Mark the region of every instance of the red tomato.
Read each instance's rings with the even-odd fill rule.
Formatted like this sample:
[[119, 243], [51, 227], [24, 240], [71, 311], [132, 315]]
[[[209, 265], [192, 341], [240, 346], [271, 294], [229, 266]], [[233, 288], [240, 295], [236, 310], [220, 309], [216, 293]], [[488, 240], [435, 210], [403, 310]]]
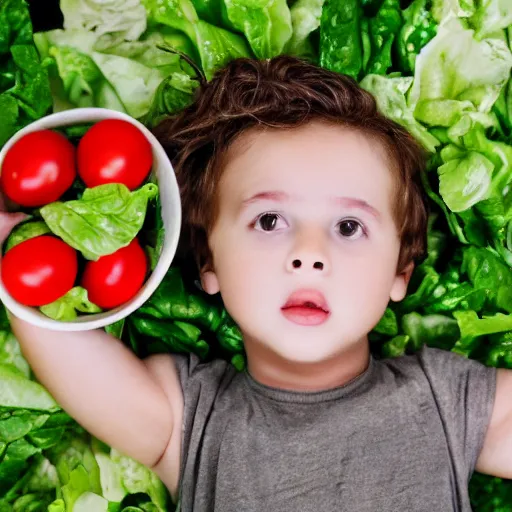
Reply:
[[88, 292], [88, 297], [91, 302], [105, 309], [110, 309], [118, 306], [128, 301], [134, 297], [143, 285], [147, 271], [147, 257], [136, 238], [129, 245], [109, 255], [101, 257], [96, 261], [87, 262], [84, 271], [81, 284]]
[[78, 174], [89, 188], [108, 183], [121, 183], [125, 185], [131, 190], [138, 188], [147, 177], [152, 167], [152, 148], [144, 134], [134, 125], [126, 121], [110, 119], [99, 122], [89, 129], [79, 142], [78, 149]]
[[60, 239], [47, 235], [42, 235], [25, 241], [17, 245], [8, 251], [3, 259], [1, 267], [1, 275], [4, 286], [14, 299], [27, 306], [40, 306], [48, 304], [63, 296], [74, 286], [78, 269], [77, 254], [75, 250]]
[[9, 198], [20, 205], [28, 207], [38, 207], [58, 200], [72, 184], [76, 177], [75, 162], [75, 148], [62, 134], [49, 130], [42, 130], [29, 133], [18, 140], [7, 153], [2, 165], [0, 178], [2, 189]]

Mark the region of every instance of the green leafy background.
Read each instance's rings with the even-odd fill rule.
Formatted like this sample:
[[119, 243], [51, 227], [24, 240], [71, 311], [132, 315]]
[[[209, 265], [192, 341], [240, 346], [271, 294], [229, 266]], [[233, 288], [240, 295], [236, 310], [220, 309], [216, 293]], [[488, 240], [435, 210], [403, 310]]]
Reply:
[[[415, 351], [425, 344], [453, 351], [491, 366], [512, 368], [512, 50], [512, 3], [508, 0], [161, 0], [60, 0], [65, 28], [34, 34], [25, 0], [1, 0], [0, 7], [0, 146], [21, 127], [51, 112], [75, 107], [98, 106], [124, 111], [152, 128], [163, 116], [177, 112], [190, 102], [200, 80], [209, 80], [217, 69], [238, 56], [268, 58], [283, 53], [296, 55], [333, 70], [353, 76], [376, 97], [380, 111], [406, 127], [429, 151], [428, 171], [422, 177], [432, 203], [428, 240], [429, 258], [415, 270], [407, 299], [390, 307], [369, 337], [375, 357], [394, 357]], [[34, 377], [11, 332], [4, 309], [0, 309], [0, 511], [88, 512], [173, 510], [173, 506], [163, 485], [150, 471], [93, 438], [64, 413]], [[177, 258], [165, 279], [151, 299], [127, 319], [105, 328], [143, 357], [156, 352], [194, 352], [202, 358], [224, 357], [242, 371], [245, 362], [240, 332], [219, 302], [205, 296], [198, 288], [191, 262]], [[474, 511], [512, 511], [512, 482], [476, 474], [469, 485]], [[78, 287], [57, 305], [54, 315], [95, 311]], [[153, 228], [148, 235], [156, 257], [162, 242], [163, 227], [155, 207], [147, 205]], [[46, 228], [34, 222], [11, 236], [10, 243], [16, 243]], [[102, 252], [98, 245], [91, 258]]]

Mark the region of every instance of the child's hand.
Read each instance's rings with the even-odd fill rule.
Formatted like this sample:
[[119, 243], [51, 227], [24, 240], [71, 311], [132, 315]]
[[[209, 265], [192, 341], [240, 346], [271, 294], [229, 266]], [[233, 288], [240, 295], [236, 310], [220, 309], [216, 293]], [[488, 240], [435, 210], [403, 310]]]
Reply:
[[[0, 246], [1, 246], [12, 230], [18, 223], [24, 220], [28, 216], [25, 214], [20, 212], [12, 213], [7, 212], [6, 198], [0, 188]], [[1, 257], [1, 250], [0, 252], [0, 259]]]
[[[19, 212], [15, 213], [11, 213], [0, 211], [0, 244], [4, 242], [14, 227], [20, 222], [26, 218], [26, 214]], [[1, 256], [1, 250], [0, 252], [0, 258]]]

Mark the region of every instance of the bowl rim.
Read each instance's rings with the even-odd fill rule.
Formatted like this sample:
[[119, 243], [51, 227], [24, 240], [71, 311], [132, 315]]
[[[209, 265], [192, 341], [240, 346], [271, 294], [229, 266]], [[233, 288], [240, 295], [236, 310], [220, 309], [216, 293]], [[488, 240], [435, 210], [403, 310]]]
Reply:
[[[8, 310], [21, 319], [35, 326], [58, 331], [85, 331], [104, 327], [126, 318], [148, 300], [163, 280], [174, 259], [180, 237], [182, 216], [180, 192], [173, 166], [163, 148], [153, 134], [139, 121], [125, 113], [105, 108], [93, 107], [85, 107], [71, 109], [47, 115], [29, 124], [14, 134], [5, 144], [0, 151], [0, 172], [5, 156], [14, 143], [27, 134], [37, 130], [54, 129], [80, 123], [97, 122], [107, 119], [118, 119], [127, 121], [138, 127], [150, 142], [153, 154], [153, 171], [156, 175], [161, 205], [161, 213], [164, 226], [164, 243], [157, 264], [137, 294], [129, 301], [114, 309], [94, 314], [87, 314], [72, 321], [57, 321], [46, 316], [35, 307], [22, 305], [9, 294], [0, 277], [0, 300]], [[163, 180], [160, 175], [162, 167], [169, 172], [162, 173]], [[164, 201], [164, 197], [169, 201]]]

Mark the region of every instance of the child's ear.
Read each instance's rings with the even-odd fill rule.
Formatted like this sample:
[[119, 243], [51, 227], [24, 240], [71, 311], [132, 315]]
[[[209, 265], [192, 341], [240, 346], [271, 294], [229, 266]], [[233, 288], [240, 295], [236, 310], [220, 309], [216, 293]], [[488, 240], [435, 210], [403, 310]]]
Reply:
[[407, 291], [407, 287], [414, 269], [414, 262], [410, 262], [400, 273], [396, 275], [395, 279], [390, 292], [390, 299], [395, 302], [398, 302], [404, 299]]
[[204, 291], [210, 295], [214, 295], [220, 291], [219, 283], [216, 275], [211, 265], [206, 265], [201, 268], [200, 275], [201, 285]]

